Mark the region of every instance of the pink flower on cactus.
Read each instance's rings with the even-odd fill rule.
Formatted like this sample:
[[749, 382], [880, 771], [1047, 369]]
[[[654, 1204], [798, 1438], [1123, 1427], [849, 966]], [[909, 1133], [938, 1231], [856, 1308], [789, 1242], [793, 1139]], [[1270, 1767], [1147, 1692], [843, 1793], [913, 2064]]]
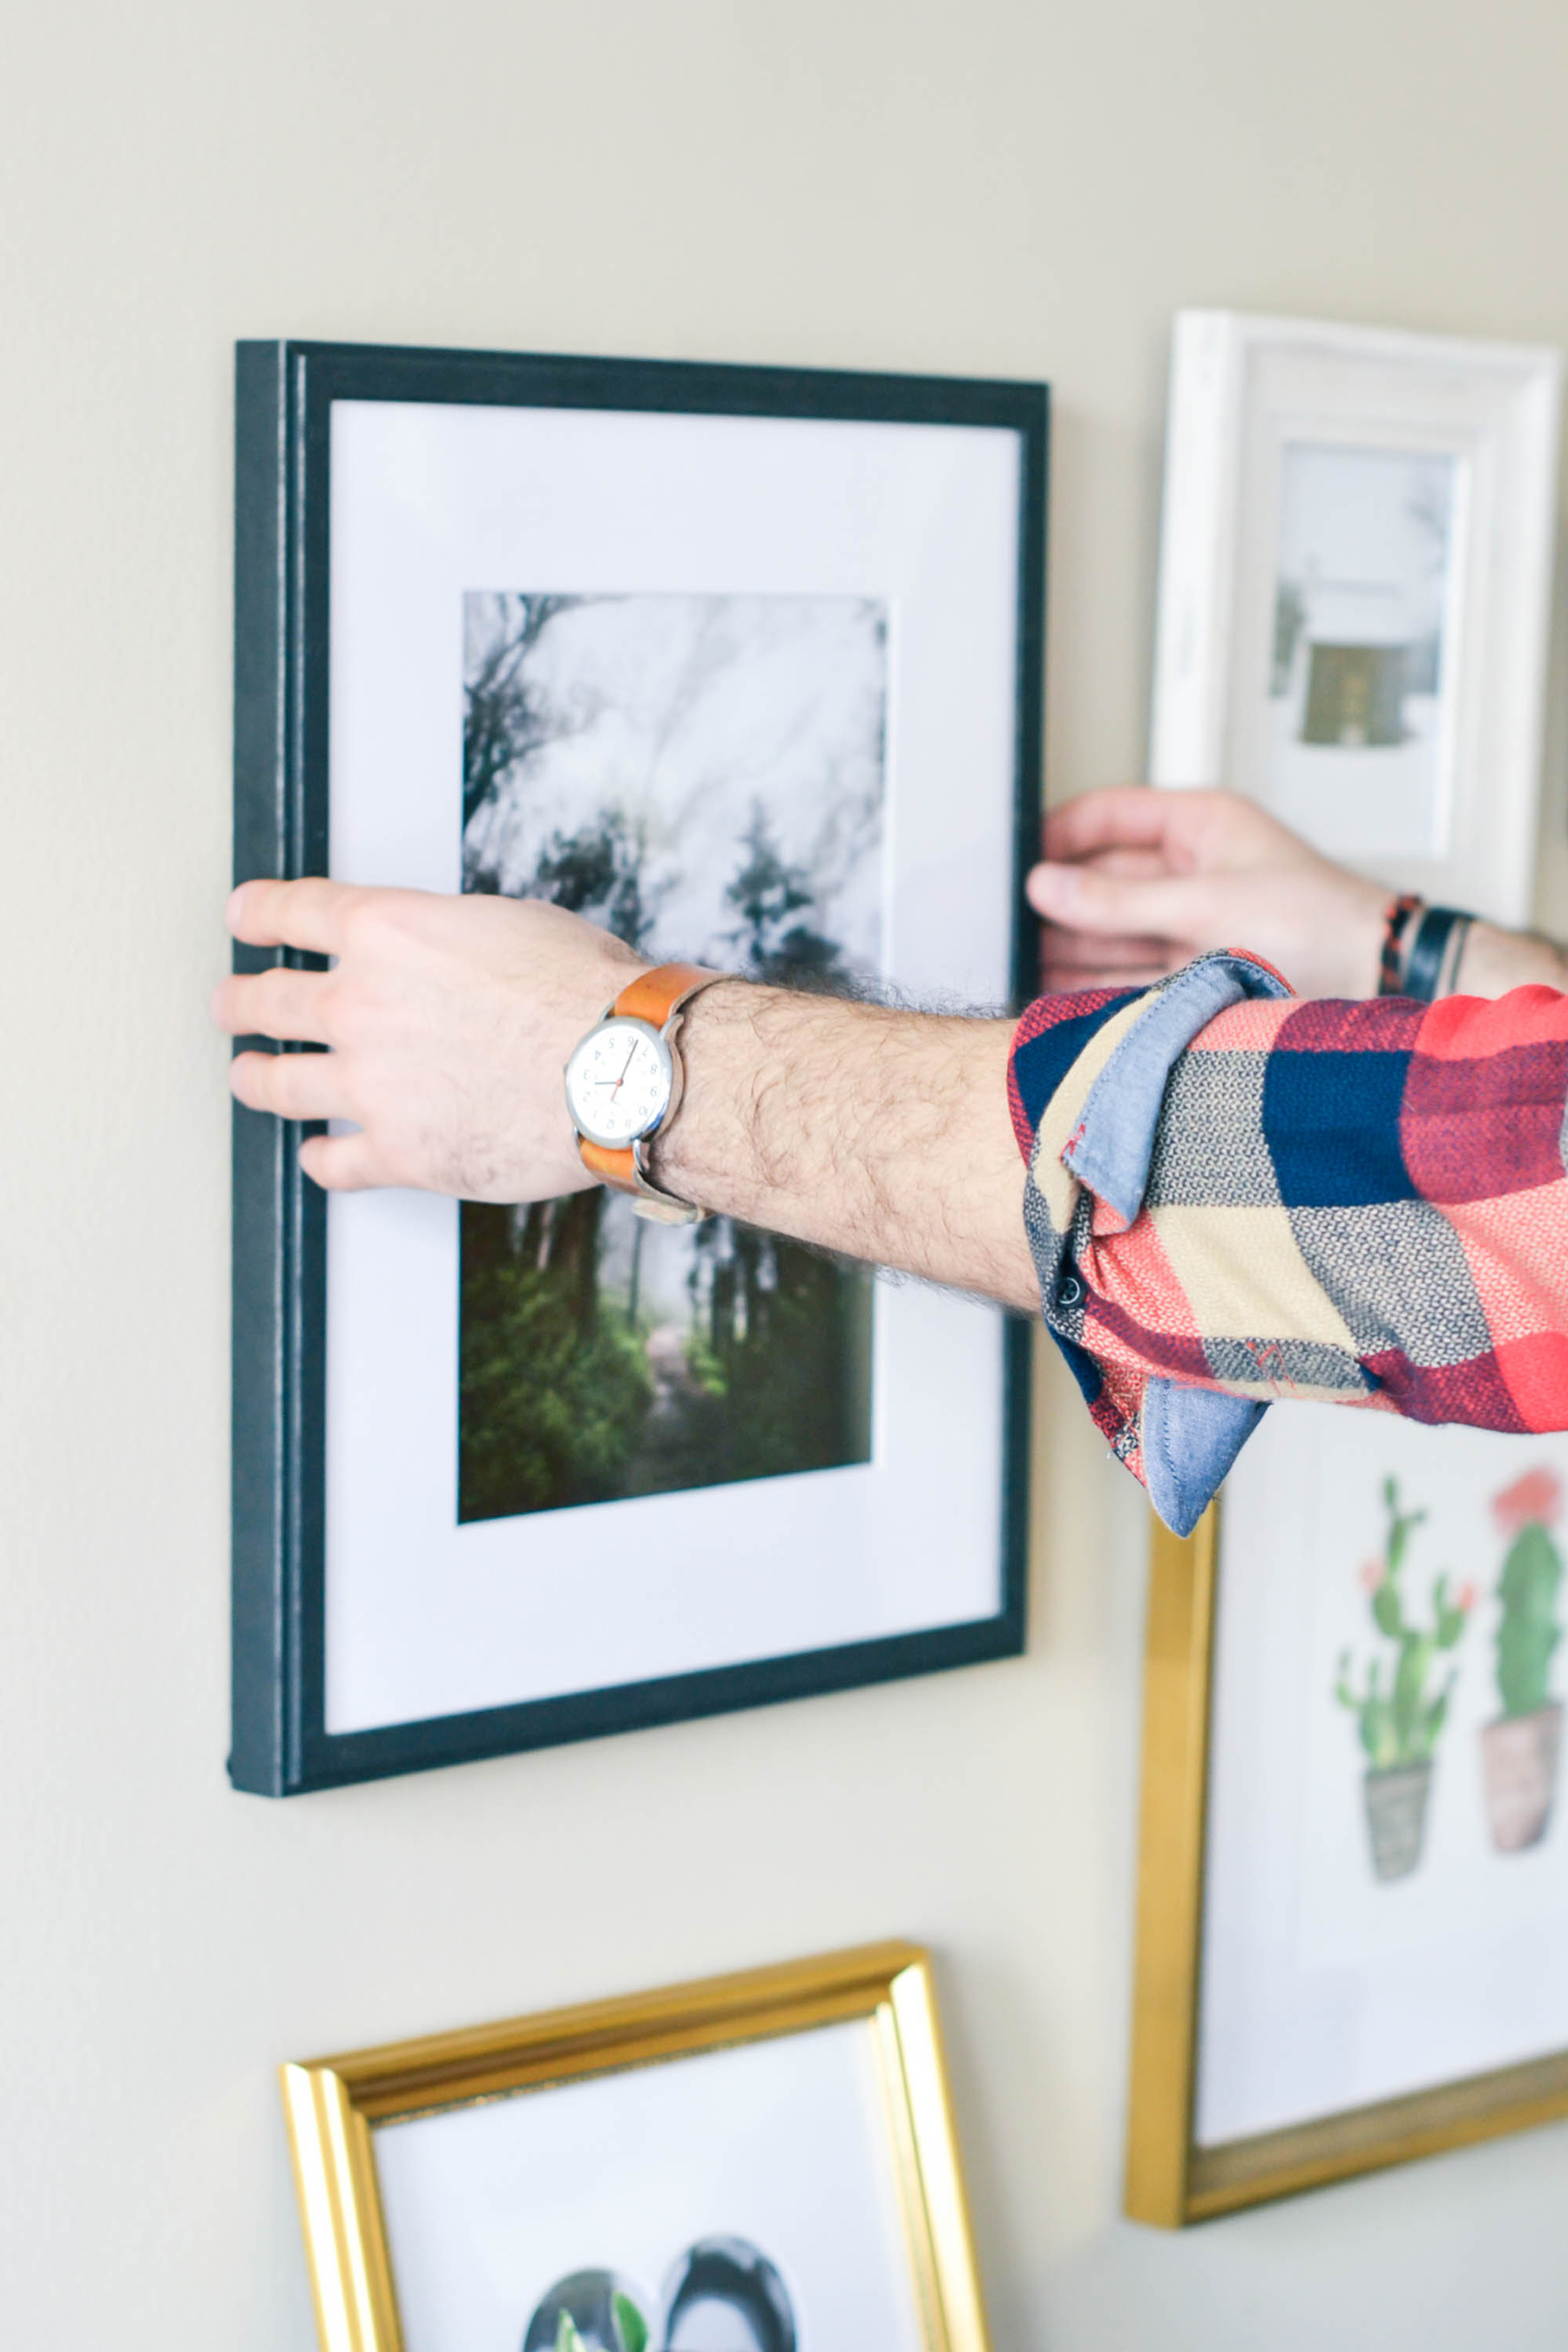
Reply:
[[1562, 1484], [1554, 1473], [1542, 1465], [1525, 1472], [1513, 1485], [1492, 1498], [1493, 1516], [1505, 1539], [1510, 1540], [1531, 1524], [1552, 1525], [1557, 1520], [1562, 1509]]
[[1461, 1614], [1468, 1616], [1476, 1605], [1477, 1589], [1474, 1583], [1467, 1581], [1459, 1590], [1456, 1597], [1456, 1604]]
[[1365, 1560], [1359, 1572], [1359, 1582], [1363, 1591], [1369, 1594], [1375, 1592], [1384, 1580], [1384, 1569], [1383, 1561], [1376, 1559]]

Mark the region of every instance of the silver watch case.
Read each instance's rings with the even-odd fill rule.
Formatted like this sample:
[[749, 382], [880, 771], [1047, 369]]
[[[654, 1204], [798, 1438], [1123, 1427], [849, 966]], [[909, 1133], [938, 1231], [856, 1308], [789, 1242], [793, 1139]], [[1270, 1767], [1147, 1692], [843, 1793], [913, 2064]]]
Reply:
[[[646, 1160], [646, 1145], [679, 1108], [683, 1087], [683, 1066], [673, 1049], [673, 1040], [685, 1007], [678, 1004], [662, 1031], [636, 1016], [616, 1015], [611, 1007], [579, 1042], [562, 1074], [567, 1108], [576, 1134], [606, 1150], [631, 1149], [636, 1192], [633, 1197], [634, 1213], [652, 1222], [675, 1224], [701, 1223], [709, 1213], [664, 1191], [652, 1178]], [[569, 1087], [570, 1066], [590, 1040], [605, 1031], [635, 1031], [651, 1042], [666, 1076], [665, 1097], [656, 1115], [633, 1137], [598, 1134], [580, 1118]]]
[[[608, 1012], [578, 1043], [563, 1069], [563, 1080], [569, 1114], [577, 1133], [604, 1149], [622, 1149], [637, 1145], [657, 1131], [677, 1107], [680, 1087], [680, 1066], [673, 1051], [670, 1034], [674, 1020], [662, 1031], [636, 1016], [617, 1016]], [[633, 1137], [621, 1132], [614, 1136], [596, 1131], [580, 1114], [570, 1094], [570, 1069], [586, 1045], [601, 1034], [636, 1033], [652, 1044], [665, 1078], [664, 1100], [650, 1119]]]

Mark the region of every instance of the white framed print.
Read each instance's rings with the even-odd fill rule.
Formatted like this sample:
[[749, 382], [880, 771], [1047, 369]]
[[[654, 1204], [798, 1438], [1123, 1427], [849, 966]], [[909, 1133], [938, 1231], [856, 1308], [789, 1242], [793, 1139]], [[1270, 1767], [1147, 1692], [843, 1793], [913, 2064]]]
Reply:
[[322, 2352], [986, 2352], [987, 2337], [948, 2094], [929, 1958], [919, 1948], [896, 1942], [285, 2067], [281, 2082]]
[[1185, 310], [1174, 321], [1168, 418], [1150, 777], [1164, 787], [1223, 786], [1255, 798], [1332, 859], [1397, 887], [1514, 927], [1530, 919], [1553, 558], [1563, 361], [1547, 350], [1223, 311]]
[[[1031, 384], [288, 342], [239, 347], [236, 667], [236, 871], [544, 898], [605, 925], [652, 963], [690, 960], [787, 984], [1004, 1007], [1030, 992], [1035, 935], [1021, 890], [1039, 815], [1047, 391]], [[649, 1225], [600, 1189], [512, 1210], [399, 1192], [323, 1197], [297, 1169], [298, 1129], [237, 1108], [234, 1127], [233, 1781], [276, 1795], [996, 1657], [1023, 1647], [1030, 1333], [1024, 1318], [851, 1265], [721, 1216], [694, 1228]]]

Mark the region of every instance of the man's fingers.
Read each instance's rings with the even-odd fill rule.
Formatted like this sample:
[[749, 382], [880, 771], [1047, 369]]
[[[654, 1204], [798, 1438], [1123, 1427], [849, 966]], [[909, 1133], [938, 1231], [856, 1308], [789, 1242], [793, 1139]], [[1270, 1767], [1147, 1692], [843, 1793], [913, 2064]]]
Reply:
[[248, 945], [263, 948], [283, 946], [330, 955], [340, 952], [345, 911], [357, 894], [353, 887], [318, 877], [289, 880], [255, 880], [241, 885], [232, 893], [227, 908], [227, 925], [234, 937]]
[[1059, 971], [1048, 970], [1042, 974], [1042, 992], [1048, 995], [1079, 995], [1092, 991], [1138, 991], [1149, 988], [1169, 976], [1169, 967], [1160, 966], [1134, 971]]
[[295, 1042], [327, 1043], [325, 988], [328, 975], [279, 967], [257, 975], [232, 975], [219, 984], [211, 1000], [211, 1014], [217, 1025], [234, 1035], [259, 1035]]
[[355, 1192], [385, 1184], [389, 1180], [381, 1170], [373, 1146], [363, 1131], [337, 1136], [318, 1136], [307, 1139], [300, 1148], [300, 1164], [305, 1175], [325, 1190], [334, 1192]]
[[1101, 873], [1132, 878], [1155, 878], [1168, 875], [1173, 870], [1165, 855], [1156, 849], [1118, 847], [1094, 853], [1081, 860], [1075, 861]]
[[[1050, 923], [1043, 928], [1041, 949], [1041, 963], [1053, 967], [1105, 970], [1151, 968], [1157, 965], [1171, 968], [1170, 942], [1146, 936], [1121, 936], [1068, 930]], [[1184, 948], [1180, 960], [1186, 960]]]
[[1071, 861], [1106, 849], [1134, 847], [1147, 849], [1161, 846], [1177, 813], [1178, 795], [1147, 786], [1134, 786], [1089, 792], [1047, 814], [1043, 840], [1046, 856], [1052, 861]]
[[1194, 893], [1202, 887], [1186, 877], [1121, 877], [1085, 866], [1043, 863], [1030, 871], [1026, 887], [1030, 902], [1039, 914], [1066, 929], [1166, 940], [1193, 938], [1202, 929]]
[[340, 1058], [331, 1054], [285, 1054], [246, 1053], [237, 1056], [231, 1066], [230, 1083], [235, 1097], [248, 1108], [296, 1121], [354, 1117], [346, 1098]]

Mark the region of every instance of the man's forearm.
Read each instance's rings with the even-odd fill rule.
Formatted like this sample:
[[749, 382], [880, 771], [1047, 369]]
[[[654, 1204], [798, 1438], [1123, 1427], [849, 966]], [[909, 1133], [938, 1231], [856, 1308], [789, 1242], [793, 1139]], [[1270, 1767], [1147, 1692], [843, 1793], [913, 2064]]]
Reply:
[[650, 1155], [658, 1181], [678, 1194], [751, 1223], [1032, 1311], [1039, 1295], [1023, 1222], [1024, 1173], [1010, 1128], [1006, 1075], [1012, 1024], [898, 1011], [734, 981], [707, 988], [690, 1005], [679, 1034], [687, 1083], [679, 1108]]
[[1536, 984], [1568, 992], [1568, 962], [1560, 948], [1539, 933], [1507, 930], [1477, 919], [1467, 935], [1450, 992], [1494, 1000], [1519, 987]]

